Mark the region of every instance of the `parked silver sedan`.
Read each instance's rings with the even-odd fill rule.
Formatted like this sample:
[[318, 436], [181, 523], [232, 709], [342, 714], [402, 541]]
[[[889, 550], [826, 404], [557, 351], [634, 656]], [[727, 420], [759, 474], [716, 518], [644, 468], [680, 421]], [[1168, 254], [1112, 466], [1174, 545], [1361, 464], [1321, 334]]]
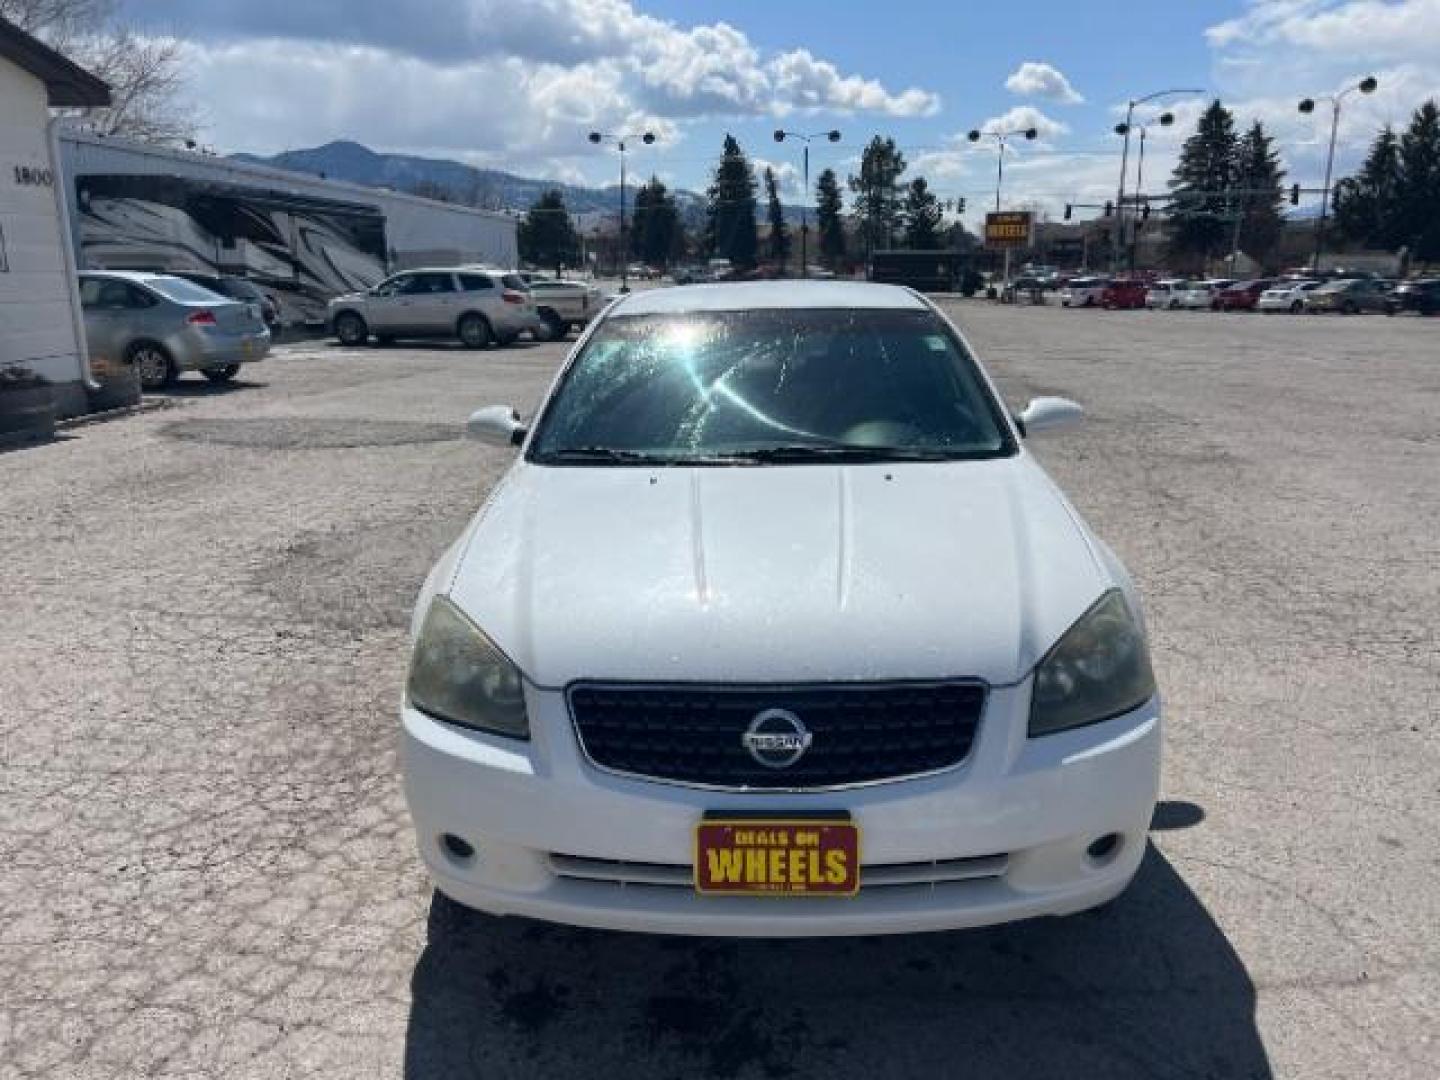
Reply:
[[157, 389], [175, 381], [184, 371], [198, 371], [215, 384], [232, 380], [243, 363], [261, 360], [269, 350], [271, 339], [258, 304], [235, 301], [181, 278], [163, 274], [123, 271], [105, 271], [80, 274], [80, 291], [91, 363], [103, 367], [122, 362], [134, 366], [143, 389]]

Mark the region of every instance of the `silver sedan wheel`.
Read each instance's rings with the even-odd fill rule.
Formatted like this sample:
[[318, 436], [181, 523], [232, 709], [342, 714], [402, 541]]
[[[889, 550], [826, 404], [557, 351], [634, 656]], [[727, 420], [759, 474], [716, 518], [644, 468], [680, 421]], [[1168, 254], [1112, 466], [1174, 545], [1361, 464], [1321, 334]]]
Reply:
[[141, 345], [132, 352], [132, 361], [143, 389], [158, 389], [169, 383], [171, 376], [170, 361], [163, 351], [153, 345]]

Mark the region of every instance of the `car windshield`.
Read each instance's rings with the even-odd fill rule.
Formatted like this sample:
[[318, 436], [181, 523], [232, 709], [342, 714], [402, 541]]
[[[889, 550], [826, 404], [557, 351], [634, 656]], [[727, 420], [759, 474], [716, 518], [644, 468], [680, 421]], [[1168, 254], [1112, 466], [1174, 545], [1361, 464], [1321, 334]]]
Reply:
[[972, 361], [943, 322], [929, 311], [811, 309], [624, 316], [603, 323], [567, 372], [539, 422], [529, 459], [543, 464], [725, 464], [771, 462], [919, 460], [1000, 456], [1014, 450], [993, 398]]
[[171, 300], [182, 303], [213, 303], [227, 299], [207, 288], [181, 278], [165, 276], [156, 276], [145, 280], [145, 285]]

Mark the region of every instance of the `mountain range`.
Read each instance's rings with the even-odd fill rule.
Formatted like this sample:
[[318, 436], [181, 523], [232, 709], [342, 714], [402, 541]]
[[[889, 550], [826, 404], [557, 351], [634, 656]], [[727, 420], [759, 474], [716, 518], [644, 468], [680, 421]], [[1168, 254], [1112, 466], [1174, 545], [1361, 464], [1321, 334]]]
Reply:
[[[453, 160], [377, 152], [355, 141], [337, 140], [317, 147], [285, 151], [268, 157], [238, 152], [230, 157], [241, 161], [365, 185], [430, 196], [491, 209], [525, 211], [547, 190], [559, 189], [570, 212], [582, 218], [588, 215], [613, 215], [618, 208], [619, 186], [592, 187], [521, 176], [501, 170], [477, 167]], [[695, 228], [704, 217], [705, 195], [681, 189], [671, 189], [687, 228]], [[799, 221], [800, 207], [785, 206], [786, 218]], [[635, 184], [631, 182], [629, 198], [633, 199]], [[763, 218], [763, 204], [757, 210]]]

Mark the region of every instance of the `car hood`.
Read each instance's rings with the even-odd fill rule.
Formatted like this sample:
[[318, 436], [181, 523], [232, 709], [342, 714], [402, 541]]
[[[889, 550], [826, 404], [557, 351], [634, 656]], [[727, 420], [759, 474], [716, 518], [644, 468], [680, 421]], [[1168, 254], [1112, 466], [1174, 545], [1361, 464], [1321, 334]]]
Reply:
[[540, 467], [518, 462], [477, 517], [449, 585], [449, 595], [535, 683], [557, 688], [579, 679], [764, 682], [976, 677], [997, 685], [1018, 682], [1112, 581], [1080, 521], [1039, 466], [1025, 455], [992, 461], [893, 465], [672, 468]]

